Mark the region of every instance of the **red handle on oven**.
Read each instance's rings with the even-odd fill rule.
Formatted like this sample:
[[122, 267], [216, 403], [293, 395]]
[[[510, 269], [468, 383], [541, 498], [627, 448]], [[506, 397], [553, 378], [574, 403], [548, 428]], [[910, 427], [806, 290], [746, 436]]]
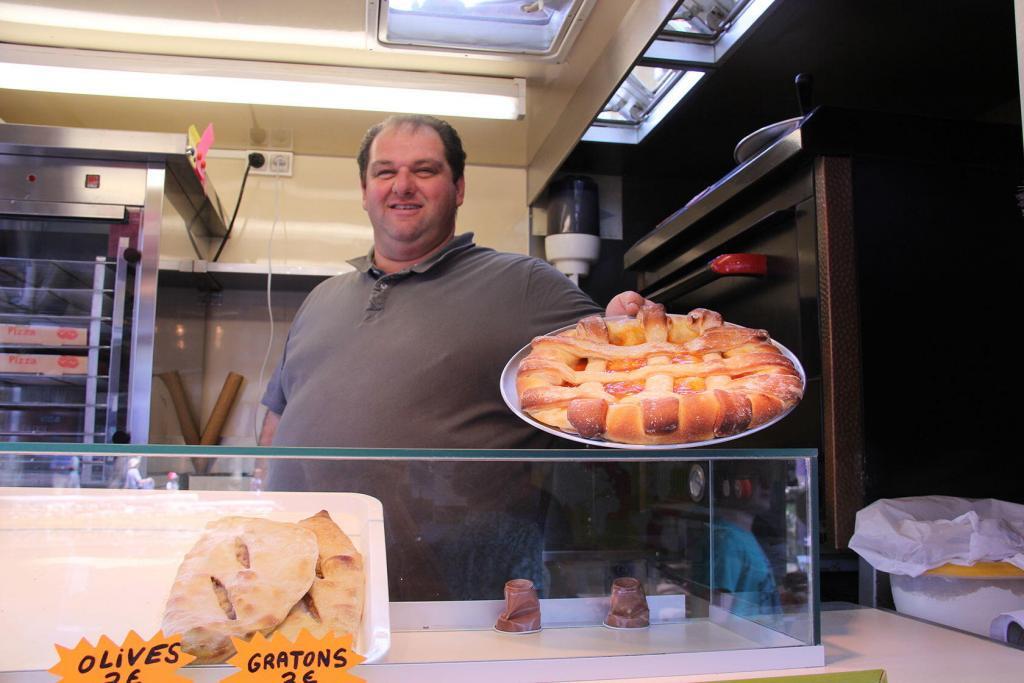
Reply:
[[670, 300], [691, 292], [722, 277], [735, 276], [767, 276], [767, 256], [762, 254], [723, 254], [713, 259], [705, 265], [681, 279], [667, 286], [652, 292], [644, 292], [645, 296], [655, 301]]
[[724, 254], [715, 258], [709, 263], [709, 267], [712, 272], [722, 276], [741, 275], [762, 276], [767, 274], [767, 256], [762, 254]]

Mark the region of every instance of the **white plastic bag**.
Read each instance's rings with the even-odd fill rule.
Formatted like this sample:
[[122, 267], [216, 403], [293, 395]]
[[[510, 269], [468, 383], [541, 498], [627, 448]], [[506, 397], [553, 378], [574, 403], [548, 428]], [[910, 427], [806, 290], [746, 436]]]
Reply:
[[969, 566], [980, 561], [1004, 561], [1024, 570], [1024, 505], [993, 499], [973, 500], [942, 496], [926, 496], [895, 499], [881, 499], [859, 511], [856, 516], [855, 532], [849, 546], [877, 570], [916, 577], [928, 570], [948, 563]]

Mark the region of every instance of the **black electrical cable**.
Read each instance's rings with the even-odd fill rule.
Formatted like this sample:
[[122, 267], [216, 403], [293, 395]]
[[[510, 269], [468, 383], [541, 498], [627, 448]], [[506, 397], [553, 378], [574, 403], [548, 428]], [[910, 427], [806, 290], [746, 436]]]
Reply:
[[244, 174], [235, 208], [225, 234], [219, 247], [212, 260], [213, 262], [217, 262], [233, 229], [244, 192], [249, 173], [252, 168], [259, 168], [263, 166], [265, 162], [265, 156], [255, 152], [248, 155], [246, 168]]

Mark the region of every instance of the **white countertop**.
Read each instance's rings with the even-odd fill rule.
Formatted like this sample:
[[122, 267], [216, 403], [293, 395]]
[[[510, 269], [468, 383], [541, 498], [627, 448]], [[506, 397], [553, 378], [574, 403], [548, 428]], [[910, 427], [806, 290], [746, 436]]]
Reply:
[[[358, 666], [352, 673], [371, 683], [443, 680], [447, 683], [514, 681], [521, 683], [532, 681], [597, 681], [605, 683], [687, 683], [740, 680], [884, 669], [891, 683], [1020, 683], [1024, 678], [1024, 651], [976, 636], [880, 610], [856, 608], [822, 612], [822, 621], [825, 667], [762, 670], [756, 665], [781, 648], [760, 649], [752, 658], [740, 658], [751, 664], [746, 672], [688, 675], [683, 672], [646, 678], [610, 679], [595, 677], [573, 678], [572, 674], [587, 667], [593, 669], [594, 660], [628, 661], [630, 657], [591, 657], [540, 662], [537, 676], [522, 677], [510, 672], [508, 662], [496, 661], [464, 662], [456, 665], [439, 663], [434, 665], [382, 663]], [[418, 634], [410, 633], [393, 639], [387, 662], [400, 660], [423, 645], [416, 642]], [[181, 671], [195, 681], [217, 681], [235, 669], [224, 667], [189, 668]], [[54, 676], [41, 671], [0, 673], [1, 681], [54, 681]], [[551, 675], [554, 671], [568, 672], [570, 677]], [[448, 637], [459, 639], [459, 632], [449, 632]], [[435, 638], [440, 634], [428, 632], [424, 637]]]
[[892, 612], [865, 608], [822, 612], [821, 619], [826, 666], [818, 668], [691, 676], [685, 675], [639, 679], [627, 679], [626, 683], [689, 683], [843, 672], [884, 669], [891, 683], [1019, 683], [1024, 680], [1024, 651], [977, 636], [905, 617]]
[[[481, 655], [478, 661], [445, 662], [416, 659], [423, 649], [433, 647], [425, 641], [441, 638], [453, 640], [445, 648], [457, 647], [460, 642], [469, 650], [474, 649], [471, 640], [457, 633], [394, 633], [390, 651], [382, 662], [358, 667], [353, 673], [372, 683], [443, 680], [447, 683], [527, 683], [531, 681], [566, 682], [599, 681], [605, 683], [689, 683], [759, 679], [884, 669], [891, 683], [1019, 683], [1024, 680], [1024, 651], [973, 635], [885, 611], [854, 607], [821, 612], [825, 666], [805, 668], [783, 668], [777, 664], [785, 661], [787, 647], [714, 652], [711, 666], [723, 664], [734, 671], [720, 674], [686, 673], [688, 666], [708, 666], [709, 660], [674, 654], [655, 656], [634, 655], [535, 660], [531, 663], [518, 658], [524, 653], [509, 651], [509, 658], [503, 661]], [[647, 677], [625, 678], [633, 665]], [[513, 650], [528, 647], [525, 641]]]

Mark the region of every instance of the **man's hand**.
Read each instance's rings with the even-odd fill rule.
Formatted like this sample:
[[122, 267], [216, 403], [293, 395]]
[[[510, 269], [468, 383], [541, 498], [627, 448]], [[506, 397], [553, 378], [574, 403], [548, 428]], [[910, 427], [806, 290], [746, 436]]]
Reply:
[[638, 293], [633, 291], [626, 291], [617, 295], [611, 299], [606, 309], [606, 317], [621, 316], [635, 316], [639, 311], [643, 304], [652, 302], [646, 299]]
[[273, 438], [282, 416], [278, 414], [268, 410], [265, 415], [261, 431], [258, 442], [259, 446], [268, 446], [272, 445]]

